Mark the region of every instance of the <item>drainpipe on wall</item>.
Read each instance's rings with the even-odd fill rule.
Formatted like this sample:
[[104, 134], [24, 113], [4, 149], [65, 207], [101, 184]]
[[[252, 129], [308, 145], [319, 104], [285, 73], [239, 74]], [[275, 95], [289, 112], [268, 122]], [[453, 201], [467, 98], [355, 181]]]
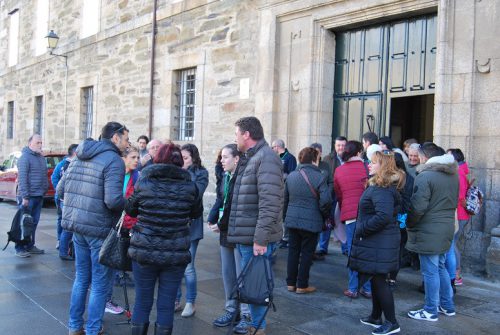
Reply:
[[150, 84], [149, 119], [149, 124], [148, 128], [149, 132], [149, 138], [152, 139], [153, 115], [153, 108], [154, 82], [155, 60], [155, 46], [156, 42], [157, 22], [156, 18], [157, 10], [157, 0], [154, 0], [153, 14], [152, 29], [152, 47], [151, 56], [150, 79]]

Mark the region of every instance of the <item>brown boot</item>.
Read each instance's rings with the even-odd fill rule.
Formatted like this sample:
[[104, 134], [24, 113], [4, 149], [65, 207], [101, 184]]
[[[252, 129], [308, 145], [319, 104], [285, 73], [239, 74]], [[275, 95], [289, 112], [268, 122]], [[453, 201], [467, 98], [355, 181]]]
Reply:
[[264, 329], [259, 329], [256, 331], [257, 330], [253, 327], [251, 325], [248, 329], [247, 335], [265, 335], [265, 333]]
[[70, 335], [85, 335], [85, 330], [83, 329], [82, 329], [75, 331], [71, 331], [70, 329], [69, 334]]
[[316, 291], [316, 288], [312, 286], [308, 286], [310, 287], [302, 288], [297, 288], [296, 291], [297, 294], [306, 294], [311, 293]]

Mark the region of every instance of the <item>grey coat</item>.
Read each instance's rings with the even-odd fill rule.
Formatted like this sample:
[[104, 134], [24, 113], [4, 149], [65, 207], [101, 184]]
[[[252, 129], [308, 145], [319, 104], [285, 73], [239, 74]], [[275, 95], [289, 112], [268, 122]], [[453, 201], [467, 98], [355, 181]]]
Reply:
[[448, 251], [450, 248], [454, 233], [455, 212], [457, 207], [459, 186], [457, 164], [450, 154], [431, 158], [427, 163], [419, 165], [417, 169], [418, 173], [414, 182], [413, 194], [411, 198], [411, 204], [407, 220], [407, 225], [408, 239], [406, 247], [409, 250], [419, 254], [442, 254]]
[[62, 227], [67, 230], [91, 237], [105, 238], [112, 226], [116, 224], [124, 207], [123, 185], [125, 170], [125, 165], [120, 155], [119, 149], [109, 140], [94, 141], [86, 140], [77, 147], [77, 159], [73, 160], [57, 186], [57, 192], [60, 199], [64, 199], [64, 208], [62, 220]]
[[22, 151], [22, 154], [18, 161], [18, 177], [19, 183], [18, 190], [19, 194], [23, 199], [27, 199], [30, 197], [36, 197], [43, 196], [48, 190], [48, 186], [47, 164], [44, 156], [31, 150], [27, 145]]
[[[191, 179], [196, 185], [200, 199], [203, 199], [203, 195], [208, 185], [208, 171], [203, 167], [198, 168], [193, 166], [191, 166], [186, 170], [190, 173]], [[193, 241], [199, 240], [203, 238], [203, 216], [201, 215], [191, 221], [190, 228], [190, 240]], [[202, 207], [204, 203], [201, 201]], [[203, 214], [203, 207], [202, 212]]]
[[315, 233], [321, 232], [324, 221], [329, 216], [332, 204], [331, 193], [327, 184], [327, 180], [318, 167], [309, 164], [305, 164], [300, 167], [306, 174], [312, 187], [315, 189], [317, 196], [313, 194], [311, 190], [299, 170], [292, 172], [286, 180], [284, 206], [285, 204], [285, 227], [299, 229]]
[[229, 220], [228, 235], [228, 242], [249, 245], [255, 243], [266, 247], [268, 243], [279, 241], [282, 235], [282, 226], [281, 222], [283, 205], [284, 186], [283, 179], [283, 167], [280, 159], [272, 150], [263, 138], [241, 158], [237, 170], [237, 174], [234, 187]]

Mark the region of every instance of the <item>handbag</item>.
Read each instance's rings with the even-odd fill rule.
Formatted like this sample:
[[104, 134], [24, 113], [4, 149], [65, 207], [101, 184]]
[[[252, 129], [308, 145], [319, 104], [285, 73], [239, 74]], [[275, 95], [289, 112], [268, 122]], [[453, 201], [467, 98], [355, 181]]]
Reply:
[[99, 263], [114, 269], [125, 271], [132, 271], [132, 264], [131, 259], [128, 255], [128, 249], [130, 245], [130, 236], [127, 234], [122, 234], [121, 231], [124, 219], [125, 213], [123, 212], [115, 228], [112, 228], [102, 245], [99, 254]]
[[[308, 178], [306, 173], [301, 169], [299, 171], [302, 176], [309, 187], [311, 192], [315, 198], [319, 200], [319, 195], [315, 188], [313, 187]], [[335, 223], [329, 218], [328, 218], [324, 220], [322, 227], [322, 231], [325, 231], [330, 230], [334, 227]]]

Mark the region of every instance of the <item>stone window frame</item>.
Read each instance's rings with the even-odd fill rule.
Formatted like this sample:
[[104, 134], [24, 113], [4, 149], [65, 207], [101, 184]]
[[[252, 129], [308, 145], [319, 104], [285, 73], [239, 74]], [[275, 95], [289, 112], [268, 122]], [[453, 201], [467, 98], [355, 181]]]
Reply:
[[7, 59], [9, 67], [17, 65], [19, 62], [19, 46], [20, 24], [20, 12], [17, 7], [8, 13], [9, 17], [9, 21], [8, 44], [8, 59]]
[[164, 100], [160, 103], [165, 106], [161, 115], [157, 114], [154, 117], [155, 121], [153, 131], [156, 137], [175, 139], [177, 138], [176, 134], [178, 125], [176, 108], [177, 100], [176, 93], [177, 83], [177, 73], [183, 69], [196, 68], [196, 79], [195, 83], [196, 87], [195, 97], [194, 120], [194, 135], [192, 139], [188, 140], [175, 140], [178, 144], [191, 143], [196, 144], [201, 153], [203, 144], [203, 131], [204, 97], [204, 91], [206, 60], [206, 50], [189, 53], [179, 56], [169, 57], [164, 63], [166, 75], [165, 82], [167, 84], [159, 89], [165, 93]]
[[37, 95], [34, 99], [34, 110], [33, 129], [33, 133], [39, 134], [39, 135], [43, 136], [44, 125], [44, 121], [45, 103], [44, 95]]
[[45, 54], [47, 51], [47, 43], [46, 36], [49, 29], [49, 0], [36, 0], [36, 10], [35, 14], [36, 18], [36, 21], [34, 29], [34, 55], [39, 56]]
[[[195, 66], [190, 68], [182, 69], [176, 71], [176, 94], [177, 102], [175, 106], [177, 122], [176, 141], [191, 141], [195, 139], [194, 125], [195, 121], [196, 96], [197, 86], [196, 88], [197, 69]], [[190, 78], [190, 76], [194, 76], [194, 78]]]
[[14, 100], [10, 101], [8, 101], [7, 106], [7, 120], [6, 124], [7, 124], [6, 134], [6, 138], [9, 139], [14, 139], [15, 124], [14, 119], [16, 105]]
[[[92, 84], [91, 86], [80, 87], [80, 118], [79, 122], [80, 126], [79, 139], [84, 140], [89, 137], [93, 136], [94, 129], [95, 113], [94, 105], [95, 101], [94, 87]], [[89, 105], [85, 99], [85, 93], [88, 92], [91, 100]]]
[[[101, 0], [88, 0], [86, 1], [82, 1], [81, 13], [81, 17], [79, 37], [80, 39], [84, 39], [98, 34], [100, 30], [101, 4]], [[95, 27], [95, 30], [91, 30], [85, 27]], [[89, 17], [88, 14], [94, 14], [95, 12], [95, 17]], [[86, 7], [86, 4], [95, 6], [90, 8]]]

